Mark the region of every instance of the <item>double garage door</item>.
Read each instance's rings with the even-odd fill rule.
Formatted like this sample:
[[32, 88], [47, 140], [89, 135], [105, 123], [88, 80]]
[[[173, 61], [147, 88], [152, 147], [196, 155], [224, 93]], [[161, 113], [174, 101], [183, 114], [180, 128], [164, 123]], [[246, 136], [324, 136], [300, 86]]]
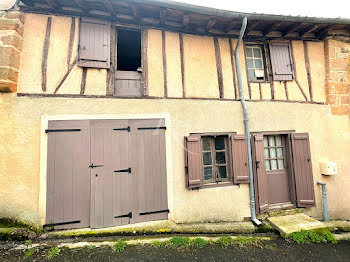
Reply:
[[48, 138], [47, 187], [46, 226], [58, 228], [80, 228], [87, 227], [98, 228], [163, 219], [168, 219], [166, 160], [164, 119], [148, 119], [146, 120], [94, 120], [50, 121], [46, 131]]

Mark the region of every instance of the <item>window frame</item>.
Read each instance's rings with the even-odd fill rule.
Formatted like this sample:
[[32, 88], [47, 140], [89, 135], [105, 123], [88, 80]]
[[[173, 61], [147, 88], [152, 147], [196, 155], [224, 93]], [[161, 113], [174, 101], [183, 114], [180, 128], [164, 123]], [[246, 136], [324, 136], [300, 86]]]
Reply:
[[[271, 40], [266, 43], [266, 49], [268, 50], [269, 62], [270, 75], [271, 81], [294, 81], [296, 80], [295, 71], [295, 63], [294, 58], [292, 52], [292, 45], [290, 40]], [[290, 80], [275, 80], [274, 77], [274, 72], [272, 67], [271, 54], [270, 56], [271, 51], [270, 48], [271, 44], [287, 44], [288, 46], [289, 54], [289, 58], [291, 63], [292, 79]]]
[[[232, 134], [236, 134], [236, 132], [208, 132], [206, 133], [190, 133], [190, 135], [196, 135], [200, 136], [201, 156], [202, 173], [201, 180], [201, 184], [199, 189], [209, 188], [216, 187], [233, 186], [238, 184], [234, 184], [233, 179], [232, 155], [231, 136]], [[225, 154], [226, 160], [226, 165], [227, 179], [220, 181], [216, 181], [212, 180], [211, 182], [204, 182], [204, 168], [203, 159], [202, 138], [205, 137], [225, 137], [226, 155]], [[212, 152], [212, 163], [213, 161], [213, 154]]]
[[[255, 42], [249, 41], [243, 43], [244, 49], [245, 65], [247, 81], [250, 83], [266, 83], [270, 82], [270, 71], [271, 73], [270, 64], [272, 63], [268, 63], [267, 60], [270, 59], [269, 56], [269, 54], [266, 47], [267, 46], [266, 43], [262, 42]], [[246, 48], [249, 47], [255, 47], [253, 46], [260, 47], [262, 53], [262, 57], [264, 74], [264, 80], [251, 80], [249, 79], [248, 68], [246, 52]]]

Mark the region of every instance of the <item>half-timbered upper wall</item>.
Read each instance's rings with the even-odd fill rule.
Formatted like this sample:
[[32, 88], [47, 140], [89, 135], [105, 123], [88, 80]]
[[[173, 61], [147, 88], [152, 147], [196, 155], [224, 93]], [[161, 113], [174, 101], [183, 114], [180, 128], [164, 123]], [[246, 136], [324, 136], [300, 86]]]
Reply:
[[[239, 99], [234, 50], [237, 39], [219, 38], [208, 36], [200, 36], [152, 29], [148, 29], [147, 35], [147, 92], [143, 95], [151, 97], [186, 98]], [[26, 17], [18, 87], [18, 93], [88, 95], [106, 95], [107, 75], [107, 69], [83, 69], [77, 65], [77, 60], [79, 28], [79, 18], [51, 16], [27, 13]], [[323, 42], [291, 41], [291, 51], [295, 69], [295, 80], [283, 82], [277, 81], [248, 84], [245, 61], [244, 44], [239, 48], [243, 80], [244, 92], [246, 100], [281, 100], [302, 101], [325, 102], [325, 58]]]

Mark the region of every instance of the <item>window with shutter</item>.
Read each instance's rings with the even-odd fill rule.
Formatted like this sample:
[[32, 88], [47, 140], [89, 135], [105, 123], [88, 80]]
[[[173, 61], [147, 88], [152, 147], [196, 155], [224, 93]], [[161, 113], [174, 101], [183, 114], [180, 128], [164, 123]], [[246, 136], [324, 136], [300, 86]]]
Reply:
[[79, 50], [78, 53], [78, 66], [84, 67], [99, 68], [103, 68], [110, 69], [110, 31], [111, 27], [110, 23], [102, 21], [90, 19], [82, 19], [80, 22]]
[[249, 176], [248, 157], [247, 140], [245, 135], [242, 135], [235, 134], [231, 135], [232, 150], [233, 170], [233, 179], [234, 183], [238, 184], [241, 183], [249, 183]]
[[270, 42], [270, 52], [271, 62], [273, 74], [273, 80], [280, 81], [285, 81], [292, 80], [294, 79], [293, 64], [290, 53], [290, 46], [289, 42]]
[[263, 45], [253, 45], [247, 44], [249, 45], [245, 45], [245, 54], [248, 80], [254, 82], [261, 82], [266, 80], [266, 74], [267, 76], [266, 68], [264, 62]]

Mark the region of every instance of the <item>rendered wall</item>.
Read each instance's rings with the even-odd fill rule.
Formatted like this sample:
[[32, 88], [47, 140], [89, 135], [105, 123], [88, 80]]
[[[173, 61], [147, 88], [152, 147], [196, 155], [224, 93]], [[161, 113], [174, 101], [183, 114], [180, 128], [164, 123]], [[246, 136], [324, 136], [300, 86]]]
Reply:
[[[83, 98], [88, 95], [97, 95], [102, 96], [106, 94], [106, 70], [88, 69], [84, 95], [80, 95], [81, 91], [83, 70], [75, 65], [57, 92], [56, 95], [77, 95], [81, 97], [30, 97], [25, 94], [53, 94], [77, 55], [78, 35], [78, 20], [72, 20], [75, 25], [72, 56], [67, 63], [72, 18], [52, 16], [47, 69], [47, 92], [42, 92], [42, 53], [48, 16], [27, 13], [19, 72], [18, 91], [24, 98], [14, 93], [0, 93], [0, 112], [6, 112], [0, 114], [0, 141], [7, 141], [0, 143], [0, 215], [13, 217], [38, 224], [43, 222], [45, 211], [45, 177], [46, 153], [44, 129], [48, 119], [87, 119], [128, 117], [165, 117], [168, 121], [167, 134], [168, 193], [169, 197], [170, 218], [177, 222], [212, 221], [240, 221], [250, 216], [248, 185], [222, 187], [190, 191], [185, 188], [183, 140], [186, 135], [195, 132], [244, 132], [241, 103], [227, 99], [237, 99], [234, 90], [229, 39], [219, 38], [223, 78], [224, 99], [220, 101], [215, 58], [214, 38], [188, 35], [183, 35], [185, 90], [187, 97], [183, 97], [179, 33], [165, 32], [165, 45], [167, 76], [168, 99], [164, 99], [163, 41], [162, 32], [158, 30], [148, 30], [148, 68], [149, 94], [154, 99], [122, 99], [101, 97]], [[350, 169], [347, 163], [350, 153], [350, 121], [348, 116], [332, 116], [328, 105], [271, 101], [259, 102], [248, 102], [251, 131], [270, 131], [293, 130], [297, 132], [309, 132], [310, 138], [317, 207], [306, 210], [311, 215], [321, 219], [322, 211], [320, 188], [316, 185], [317, 179], [328, 183], [330, 216], [334, 219], [350, 219]], [[325, 67], [323, 42], [315, 43], [307, 43], [310, 62], [313, 93], [315, 102], [325, 102], [325, 90], [324, 78]], [[304, 54], [304, 45], [299, 41], [293, 41], [292, 46], [294, 54], [297, 78], [308, 99], [309, 95]], [[319, 161], [334, 161], [338, 163], [339, 175], [332, 177], [321, 177], [319, 173]], [[289, 100], [306, 102], [298, 86], [293, 82], [287, 82]], [[283, 84], [274, 81], [275, 100], [287, 100], [286, 91]], [[260, 84], [262, 100], [271, 100], [270, 84]], [[260, 100], [259, 84], [251, 84], [251, 100]], [[240, 54], [243, 76], [245, 76], [244, 49], [241, 45]], [[249, 99], [249, 91], [246, 77], [243, 77], [244, 91], [245, 97]], [[236, 40], [232, 39], [232, 47], [235, 48]], [[191, 97], [204, 99], [188, 99]], [[215, 100], [203, 100], [209, 98]]]

